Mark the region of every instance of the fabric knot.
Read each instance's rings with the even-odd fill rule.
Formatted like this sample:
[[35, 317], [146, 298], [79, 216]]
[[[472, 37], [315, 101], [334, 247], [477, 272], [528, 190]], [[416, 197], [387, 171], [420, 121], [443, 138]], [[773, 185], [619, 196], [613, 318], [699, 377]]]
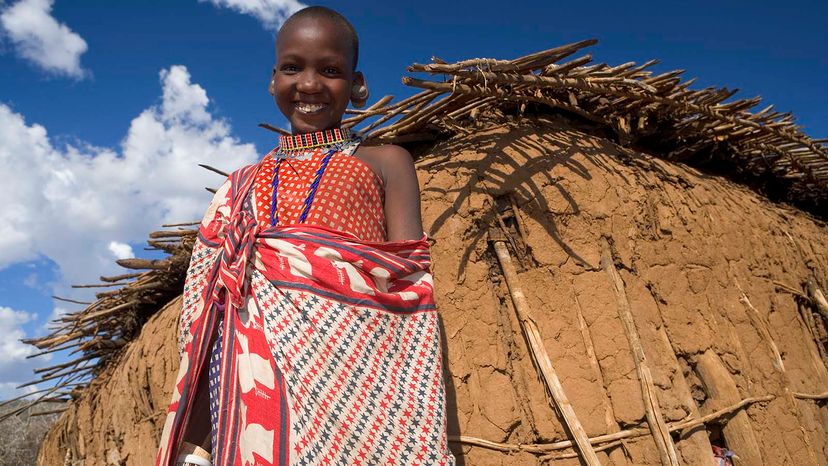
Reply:
[[214, 299], [218, 299], [218, 294], [221, 288], [225, 289], [231, 305], [235, 308], [240, 308], [244, 303], [244, 292], [247, 286], [246, 277], [248, 262], [253, 253], [256, 237], [259, 231], [258, 223], [250, 212], [242, 209], [230, 222], [222, 243], [221, 259], [217, 262], [218, 268], [218, 276], [219, 286], [214, 287], [213, 292]]

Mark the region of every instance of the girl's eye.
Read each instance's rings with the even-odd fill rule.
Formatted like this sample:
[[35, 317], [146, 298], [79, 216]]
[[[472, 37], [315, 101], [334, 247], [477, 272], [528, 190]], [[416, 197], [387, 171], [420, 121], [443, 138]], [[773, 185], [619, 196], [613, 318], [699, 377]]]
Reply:
[[297, 66], [295, 65], [294, 65], [287, 64], [280, 67], [281, 71], [285, 73], [294, 73], [298, 71], [299, 70]]
[[334, 67], [327, 67], [322, 71], [326, 74], [331, 75], [335, 75], [340, 73], [339, 69]]

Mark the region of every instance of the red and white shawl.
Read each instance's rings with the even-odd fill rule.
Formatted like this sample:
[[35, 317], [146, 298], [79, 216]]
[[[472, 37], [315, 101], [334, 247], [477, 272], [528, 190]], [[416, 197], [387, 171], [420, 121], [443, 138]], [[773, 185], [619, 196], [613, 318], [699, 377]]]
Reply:
[[156, 465], [172, 465], [195, 399], [193, 387], [207, 369], [211, 339], [220, 321], [224, 328], [220, 376], [218, 444], [213, 446], [213, 464], [219, 466], [403, 464], [454, 465], [454, 460], [447, 447], [445, 399], [438, 320], [433, 297], [429, 250], [426, 240], [375, 243], [363, 242], [350, 235], [318, 227], [301, 225], [263, 229], [255, 222], [248, 194], [258, 165], [252, 165], [235, 172], [216, 194], [200, 226], [185, 284], [179, 341], [181, 364], [159, 447]]

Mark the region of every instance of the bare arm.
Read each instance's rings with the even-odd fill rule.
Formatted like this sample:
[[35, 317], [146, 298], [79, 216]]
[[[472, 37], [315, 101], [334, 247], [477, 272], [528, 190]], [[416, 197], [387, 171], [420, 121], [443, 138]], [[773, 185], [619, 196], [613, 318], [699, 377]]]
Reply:
[[420, 208], [420, 192], [412, 157], [408, 151], [398, 146], [389, 145], [381, 147], [381, 160], [382, 174], [385, 184], [385, 203], [384, 208], [386, 220], [388, 241], [393, 241], [409, 239], [421, 239], [423, 231]]

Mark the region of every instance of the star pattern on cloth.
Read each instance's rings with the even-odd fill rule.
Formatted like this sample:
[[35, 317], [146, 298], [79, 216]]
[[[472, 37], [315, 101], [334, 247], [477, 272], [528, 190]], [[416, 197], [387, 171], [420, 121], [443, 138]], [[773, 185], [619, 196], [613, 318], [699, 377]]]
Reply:
[[260, 274], [254, 273], [252, 280], [265, 321], [265, 333], [273, 349], [273, 357], [284, 376], [291, 407], [291, 464], [446, 464], [446, 457], [441, 449], [445, 442], [445, 395], [442, 381], [438, 323], [436, 313], [397, 314], [378, 312], [374, 309], [347, 305], [310, 293], [283, 293]]

